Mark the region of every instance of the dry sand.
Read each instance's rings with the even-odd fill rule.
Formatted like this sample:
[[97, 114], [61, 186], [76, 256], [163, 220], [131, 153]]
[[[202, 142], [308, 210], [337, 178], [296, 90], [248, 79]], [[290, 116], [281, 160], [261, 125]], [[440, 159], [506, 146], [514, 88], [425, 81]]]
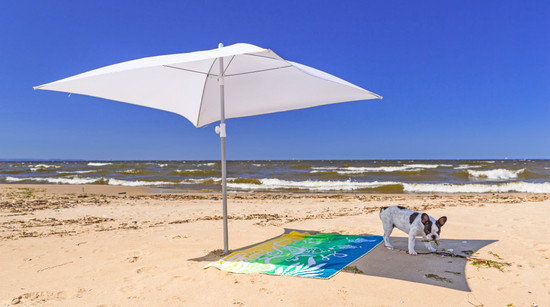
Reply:
[[277, 236], [291, 229], [347, 234], [383, 234], [377, 208], [390, 205], [401, 205], [423, 211], [435, 217], [446, 215], [449, 219], [443, 230], [440, 248], [451, 249], [460, 255], [476, 252], [472, 257], [491, 261], [500, 268], [486, 267], [470, 259], [430, 254], [417, 238], [417, 257], [406, 254], [406, 234], [395, 230], [391, 240], [398, 250], [388, 250], [382, 244], [353, 264], [359, 273], [341, 272], [327, 280], [253, 274], [232, 274], [212, 268], [204, 270], [203, 266], [220, 257], [217, 249], [222, 248], [221, 197], [217, 194], [152, 194], [146, 189], [92, 185], [82, 186], [52, 185], [1, 185], [0, 190], [0, 305], [90, 306], [158, 306], [163, 305], [214, 306], [348, 306], [517, 306], [550, 306], [550, 195], [534, 194], [486, 194], [454, 195], [410, 194], [386, 195], [359, 194], [353, 195], [261, 194], [231, 194], [229, 201], [230, 248], [239, 249]]

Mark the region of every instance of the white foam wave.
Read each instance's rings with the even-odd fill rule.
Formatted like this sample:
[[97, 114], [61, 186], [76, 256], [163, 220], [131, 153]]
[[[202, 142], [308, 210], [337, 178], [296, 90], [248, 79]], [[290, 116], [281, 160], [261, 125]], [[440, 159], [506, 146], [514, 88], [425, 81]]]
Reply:
[[165, 185], [178, 184], [174, 182], [158, 181], [129, 181], [111, 178], [107, 181], [109, 185], [132, 186], [152, 186]]
[[198, 164], [199, 168], [201, 166], [215, 166], [216, 164], [215, 162], [212, 162], [208, 163], [204, 163]]
[[415, 172], [420, 171], [423, 169], [431, 169], [439, 167], [445, 165], [431, 164], [409, 164], [401, 166], [393, 166], [371, 167], [313, 167], [311, 173], [319, 173], [329, 171], [333, 171], [340, 174], [358, 174], [372, 172], [393, 172], [402, 171]]
[[[186, 179], [181, 181], [180, 183], [183, 184], [195, 184], [210, 183], [212, 182], [217, 183], [221, 183], [221, 178], [213, 177], [209, 177], [211, 178], [192, 179]], [[234, 178], [227, 178], [228, 181], [236, 179]]]
[[468, 174], [472, 177], [493, 180], [502, 180], [517, 179], [519, 174], [524, 173], [525, 169], [516, 170], [498, 169], [494, 169], [492, 170], [482, 170], [478, 171], [474, 170], [468, 170]]
[[[429, 184], [393, 182], [380, 182], [376, 181], [372, 182], [357, 182], [349, 180], [345, 181], [314, 181], [310, 180], [304, 181], [291, 181], [272, 178], [259, 179], [260, 184], [246, 183], [234, 183], [228, 182], [228, 187], [232, 189], [243, 190], [270, 190], [293, 189], [322, 192], [325, 191], [353, 191], [361, 189], [375, 188], [387, 185], [402, 185], [405, 192], [416, 193], [503, 193], [510, 192], [533, 193], [550, 193], [550, 182], [544, 183], [512, 182], [488, 185], [486, 184], [450, 184], [446, 183], [438, 184]], [[204, 179], [191, 180], [191, 179], [181, 183], [190, 183], [200, 184]], [[220, 178], [210, 178], [216, 182], [220, 182]]]
[[[8, 182], [13, 182], [30, 181], [43, 182], [57, 184], [92, 184], [97, 182], [101, 180], [106, 180], [103, 178], [86, 178], [78, 177], [68, 178], [34, 177], [19, 178], [17, 177], [7, 177], [4, 179]], [[177, 184], [177, 182], [153, 181], [129, 181], [117, 179], [109, 178], [106, 183], [110, 185], [131, 186], [151, 186], [166, 185]]]
[[313, 191], [350, 191], [368, 188], [374, 188], [386, 185], [395, 184], [400, 184], [396, 182], [355, 182], [350, 180], [344, 181], [315, 181], [311, 180], [303, 181], [290, 181], [273, 178], [258, 179], [261, 184], [237, 183], [229, 183], [226, 185], [230, 188], [242, 190], [266, 190], [289, 189], [297, 189]]
[[56, 178], [46, 177], [40, 178], [42, 177], [28, 177], [24, 178], [12, 177], [6, 177], [6, 181], [10, 182], [33, 181], [40, 182], [44, 182], [56, 184], [91, 184], [101, 179], [99, 178], [84, 178], [80, 177], [66, 178]]
[[190, 175], [195, 174], [203, 174], [206, 172], [212, 172], [212, 170], [208, 170], [194, 169], [187, 169], [185, 170], [177, 169], [172, 172], [179, 174], [186, 174]]
[[104, 162], [90, 162], [86, 165], [91, 166], [103, 166], [112, 165], [112, 163]]
[[96, 170], [82, 170], [80, 171], [57, 171], [57, 173], [62, 174], [81, 174], [97, 172]]
[[60, 168], [60, 166], [56, 165], [40, 164], [36, 164], [38, 165], [29, 165], [30, 170], [34, 172], [40, 170], [42, 170], [52, 168]]
[[465, 169], [478, 168], [482, 167], [482, 165], [472, 165], [462, 164], [458, 166], [453, 169], [460, 170]]
[[489, 185], [483, 184], [407, 184], [403, 184], [405, 192], [420, 193], [505, 193], [509, 192], [532, 193], [550, 193], [550, 183], [507, 182], [507, 183]]

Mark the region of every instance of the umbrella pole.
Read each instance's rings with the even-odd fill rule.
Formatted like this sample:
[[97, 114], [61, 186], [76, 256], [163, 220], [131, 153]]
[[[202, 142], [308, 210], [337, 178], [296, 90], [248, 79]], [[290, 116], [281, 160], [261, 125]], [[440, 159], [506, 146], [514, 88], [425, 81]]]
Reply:
[[[224, 254], [228, 254], [228, 228], [227, 205], [227, 188], [226, 159], [225, 140], [226, 136], [225, 123], [225, 117], [224, 94], [224, 82], [223, 69], [224, 71], [223, 57], [219, 57], [219, 74], [220, 100], [221, 119], [219, 131], [221, 143], [221, 161], [222, 183], [222, 188], [223, 220], [224, 242]], [[223, 48], [223, 44], [219, 43], [219, 48]]]

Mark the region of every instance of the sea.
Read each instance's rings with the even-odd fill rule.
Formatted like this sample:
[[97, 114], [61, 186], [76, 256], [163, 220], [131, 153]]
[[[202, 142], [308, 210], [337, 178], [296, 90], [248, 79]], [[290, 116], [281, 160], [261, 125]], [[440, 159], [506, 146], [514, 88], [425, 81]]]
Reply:
[[[228, 161], [228, 192], [258, 192], [351, 193], [503, 193], [510, 192], [533, 193], [550, 193], [550, 160], [507, 160], [310, 160], [283, 160]], [[220, 161], [172, 161], [0, 161], [0, 184], [102, 184], [120, 186], [132, 186], [151, 187], [160, 192], [212, 192], [221, 190]]]

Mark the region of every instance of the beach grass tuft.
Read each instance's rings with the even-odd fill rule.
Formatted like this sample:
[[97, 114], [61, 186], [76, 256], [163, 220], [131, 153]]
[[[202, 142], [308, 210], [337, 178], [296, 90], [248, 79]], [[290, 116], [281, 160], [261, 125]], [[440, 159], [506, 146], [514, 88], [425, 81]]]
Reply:
[[441, 281], [449, 283], [453, 283], [453, 281], [447, 278], [443, 277], [440, 276], [436, 274], [431, 274], [425, 274], [425, 277], [431, 279], [438, 281]]
[[342, 269], [343, 272], [347, 272], [357, 274], [364, 274], [364, 272], [356, 267], [357, 266], [347, 266]]

